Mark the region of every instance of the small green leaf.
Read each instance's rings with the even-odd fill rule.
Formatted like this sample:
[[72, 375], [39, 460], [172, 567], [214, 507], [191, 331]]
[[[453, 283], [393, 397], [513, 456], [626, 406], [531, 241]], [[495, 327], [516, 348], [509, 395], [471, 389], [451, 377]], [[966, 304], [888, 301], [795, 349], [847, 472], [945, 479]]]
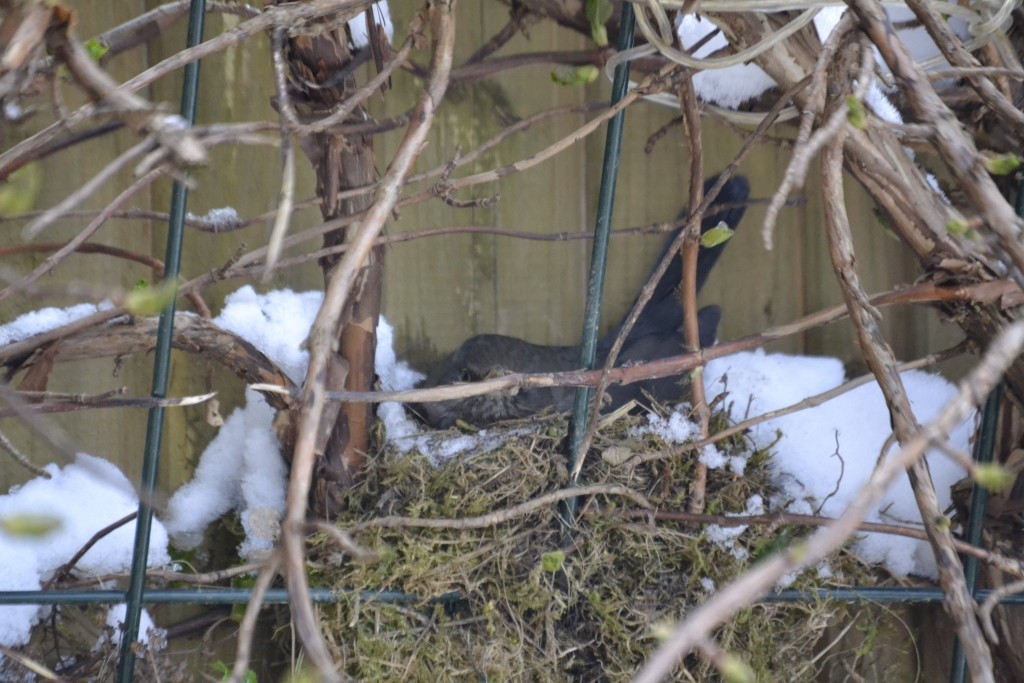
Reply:
[[48, 535], [62, 527], [62, 521], [57, 517], [41, 514], [16, 514], [11, 516], [0, 518], [0, 528], [9, 536], [28, 538], [38, 538]]
[[94, 38], [85, 43], [84, 47], [91, 57], [96, 61], [98, 61], [104, 57], [109, 51], [109, 47], [99, 42], [97, 39]]
[[986, 464], [977, 464], [973, 469], [972, 475], [975, 482], [979, 485], [990, 491], [1002, 491], [1013, 485], [1016, 479], [1016, 474], [1011, 470], [999, 464], [993, 463]]
[[1001, 176], [1008, 175], [1019, 169], [1021, 165], [1021, 160], [1016, 154], [1010, 153], [1006, 153], [985, 158], [985, 165], [987, 169], [992, 175]]
[[755, 540], [753, 557], [758, 560], [780, 552], [786, 549], [795, 537], [794, 531], [790, 528], [783, 528], [776, 536]]
[[732, 237], [734, 231], [723, 221], [716, 226], [708, 230], [702, 234], [700, 242], [702, 247], [707, 248], [711, 248], [724, 243]]
[[847, 112], [848, 123], [855, 128], [863, 130], [867, 127], [867, 113], [862, 103], [855, 97], [851, 95], [847, 99], [848, 114]]
[[806, 543], [802, 541], [792, 544], [789, 551], [789, 560], [794, 563], [800, 564], [807, 555], [808, 551]]
[[752, 669], [747, 663], [737, 656], [727, 652], [721, 659], [718, 668], [723, 680], [729, 683], [754, 683], [757, 679]]
[[960, 237], [966, 236], [970, 230], [969, 224], [960, 219], [952, 219], [947, 224], [946, 229], [949, 234]]
[[594, 81], [599, 77], [600, 73], [599, 69], [595, 66], [591, 65], [578, 66], [580, 67], [562, 66], [558, 67], [553, 70], [550, 75], [552, 81], [560, 85], [573, 86], [579, 86], [588, 84]]
[[6, 183], [0, 184], [0, 216], [6, 217], [19, 215], [34, 208], [42, 183], [42, 173], [39, 164], [34, 162], [25, 165], [8, 176]]
[[177, 291], [177, 283], [170, 281], [166, 281], [154, 287], [147, 286], [139, 288], [138, 284], [126, 295], [124, 305], [126, 310], [131, 314], [137, 316], [152, 316], [161, 313], [175, 298]]
[[613, 10], [612, 3], [608, 0], [587, 0], [585, 8], [585, 15], [591, 29], [592, 38], [597, 46], [602, 48], [608, 46], [608, 40], [607, 31], [605, 25], [611, 17]]
[[564, 564], [565, 558], [565, 553], [562, 551], [555, 551], [544, 554], [541, 559], [541, 564], [543, 571], [550, 573], [554, 573], [560, 570]]

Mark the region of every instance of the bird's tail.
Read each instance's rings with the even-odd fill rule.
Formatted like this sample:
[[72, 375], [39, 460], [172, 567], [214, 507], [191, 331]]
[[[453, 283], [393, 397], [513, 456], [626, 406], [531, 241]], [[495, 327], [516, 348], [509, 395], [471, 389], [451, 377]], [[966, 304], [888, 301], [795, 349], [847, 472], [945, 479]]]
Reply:
[[[672, 258], [669, 266], [637, 320], [626, 341], [627, 345], [650, 334], [676, 334], [682, 324], [683, 312], [678, 293], [682, 280], [681, 258]], [[725, 183], [702, 222], [701, 228], [702, 234], [724, 222], [730, 229], [735, 230], [743, 217], [750, 189], [748, 180], [741, 176], [735, 176]], [[698, 293], [702, 289], [711, 271], [729, 242], [725, 241], [710, 248], [700, 247], [697, 259], [696, 286]], [[622, 327], [622, 321], [599, 342], [599, 353], [605, 354], [609, 350]], [[680, 231], [676, 230], [668, 237], [659, 261], [663, 258]], [[705, 182], [704, 191], [709, 191], [719, 177], [715, 176]], [[705, 336], [702, 329], [701, 339], [703, 344]], [[710, 331], [711, 339], [715, 331]]]

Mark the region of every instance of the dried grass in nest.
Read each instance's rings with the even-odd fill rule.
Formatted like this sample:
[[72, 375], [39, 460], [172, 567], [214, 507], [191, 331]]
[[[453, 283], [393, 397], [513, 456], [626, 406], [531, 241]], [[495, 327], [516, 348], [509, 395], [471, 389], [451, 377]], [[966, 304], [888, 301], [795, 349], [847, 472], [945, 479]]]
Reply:
[[[753, 560], [739, 560], [729, 550], [710, 542], [699, 527], [639, 522], [622, 514], [634, 504], [621, 498], [598, 496], [582, 504], [583, 518], [563, 561], [558, 560], [566, 538], [557, 507], [548, 506], [516, 519], [484, 529], [375, 528], [359, 534], [358, 542], [383, 554], [380, 562], [359, 566], [331, 553], [327, 544], [313, 554], [318, 560], [313, 582], [349, 591], [338, 605], [322, 608], [322, 628], [345, 672], [360, 680], [629, 680], [655, 647], [658, 627], [678, 619], [708, 595], [701, 579], [707, 576], [720, 586], [744, 571]], [[352, 493], [342, 527], [384, 515], [459, 519], [507, 509], [565, 485], [566, 465], [557, 433], [510, 436], [502, 449], [433, 466], [426, 458], [383, 451], [370, 463], [365, 485]], [[813, 652], [826, 627], [845, 611], [845, 607], [817, 602], [794, 605], [758, 604], [742, 612], [717, 634], [722, 646], [746, 660], [762, 680], [814, 680]], [[695, 456], [689, 453], [671, 460], [672, 484], [666, 487], [660, 463], [627, 469], [594, 459], [584, 470], [585, 482], [626, 485], [664, 509], [682, 509]], [[708, 513], [742, 512], [750, 495], [771, 496], [764, 452], [751, 457], [744, 477], [720, 470], [711, 470], [707, 492]], [[667, 448], [656, 436], [630, 437], [638, 418], [624, 418], [601, 430], [597, 450], [613, 446], [637, 450]], [[454, 593], [460, 598], [452, 602], [425, 602], [417, 608], [359, 599], [360, 590], [400, 591], [428, 599]], [[753, 558], [786, 530], [751, 527], [739, 540]], [[850, 557], [833, 560], [832, 572], [865, 586], [869, 573]], [[715, 680], [718, 674], [705, 658], [690, 657], [681, 675], [687, 680]], [[809, 588], [822, 583], [814, 572], [807, 572], [793, 586]], [[749, 447], [738, 437], [719, 448], [739, 452]]]

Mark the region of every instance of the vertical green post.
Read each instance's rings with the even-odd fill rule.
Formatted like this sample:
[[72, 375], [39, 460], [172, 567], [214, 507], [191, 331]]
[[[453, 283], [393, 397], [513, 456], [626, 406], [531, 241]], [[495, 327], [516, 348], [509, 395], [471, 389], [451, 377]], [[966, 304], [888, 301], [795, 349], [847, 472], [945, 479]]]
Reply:
[[[624, 112], [619, 112], [608, 123], [599, 193], [595, 230], [581, 345], [580, 366], [591, 370], [595, 363], [599, 324], [611, 221], [620, 155]], [[577, 388], [570, 431], [569, 470], [573, 470], [576, 460], [584, 455], [579, 452], [587, 426], [587, 417], [591, 391], [589, 387]], [[621, 52], [632, 48], [635, 28], [634, 11], [631, 2], [622, 2], [617, 49]], [[611, 99], [612, 106], [620, 101], [628, 91], [630, 61], [624, 61], [615, 68]], [[575, 500], [567, 501], [567, 522], [571, 524], [576, 508]], [[575, 477], [568, 486], [575, 485]]]
[[[976, 463], [987, 464], [993, 462], [1003, 387], [1000, 383], [990, 394], [983, 409], [976, 454]], [[989, 491], [975, 482], [966, 527], [965, 541], [972, 545], [981, 545], [982, 535], [989, 497]], [[951, 675], [950, 679], [952, 683], [965, 683], [967, 673], [966, 659], [960, 642], [957, 638], [954, 642]], [[964, 570], [967, 587], [971, 594], [975, 593], [979, 569], [979, 561], [977, 557], [969, 556], [964, 559]]]
[[[153, 511], [152, 506], [156, 484], [161, 446], [164, 410], [161, 406], [149, 410], [140, 492], [140, 502], [137, 520], [130, 581], [127, 596], [127, 607], [121, 643], [117, 680], [121, 683], [131, 683], [133, 676], [135, 655], [132, 648], [138, 636], [142, 609], [142, 595], [145, 583]], [[166, 282], [177, 282], [180, 268], [187, 190], [183, 184], [175, 182], [172, 189], [169, 228], [166, 245], [164, 278]], [[151, 396], [165, 399], [169, 380], [171, 348], [176, 301], [172, 300], [161, 315], [158, 328]], [[199, 61], [186, 64], [180, 113], [190, 126], [194, 125], [199, 81]], [[189, 47], [196, 45], [202, 40], [205, 15], [205, 0], [191, 0], [187, 41]]]

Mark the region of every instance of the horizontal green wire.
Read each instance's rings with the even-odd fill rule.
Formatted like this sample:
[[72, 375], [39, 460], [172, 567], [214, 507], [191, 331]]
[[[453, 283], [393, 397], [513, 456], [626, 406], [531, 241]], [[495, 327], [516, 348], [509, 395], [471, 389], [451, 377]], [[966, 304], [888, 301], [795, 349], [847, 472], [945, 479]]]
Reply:
[[[941, 604], [945, 598], [940, 588], [821, 588], [808, 590], [786, 590], [763, 596], [759, 602], [792, 602], [826, 600], [841, 602], [866, 602], [920, 604]], [[0, 592], [0, 605], [27, 604], [117, 604], [125, 601], [127, 592], [118, 590], [75, 590], [71, 591], [14, 591]], [[144, 591], [141, 602], [151, 604], [237, 604], [249, 602], [252, 593], [251, 589], [153, 589]], [[455, 602], [465, 597], [459, 592], [447, 593], [435, 598], [426, 599], [396, 591], [361, 591], [360, 600], [404, 604], [418, 604], [424, 602]], [[351, 592], [326, 589], [310, 589], [311, 600], [318, 603], [332, 603], [351, 596]], [[287, 604], [288, 596], [286, 589], [270, 589], [263, 600], [269, 604]], [[1024, 604], [1024, 592], [1001, 599], [1001, 604], [1017, 605]], [[982, 601], [992, 594], [991, 589], [975, 590], [975, 598]]]

